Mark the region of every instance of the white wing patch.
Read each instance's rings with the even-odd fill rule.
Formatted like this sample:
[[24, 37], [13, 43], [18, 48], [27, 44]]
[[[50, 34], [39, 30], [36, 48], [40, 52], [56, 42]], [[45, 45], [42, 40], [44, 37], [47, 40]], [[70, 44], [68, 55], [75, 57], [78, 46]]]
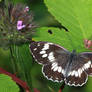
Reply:
[[50, 69], [53, 69], [58, 65], [55, 61], [52, 65], [52, 68]]
[[42, 57], [43, 58], [47, 57], [48, 55], [47, 54], [43, 54]]
[[88, 61], [88, 63], [84, 64], [83, 68], [86, 69], [90, 68], [91, 66], [91, 61]]
[[53, 64], [52, 62], [52, 66], [51, 70], [53, 70], [55, 72], [56, 71], [63, 74], [64, 76], [65, 74], [65, 70], [61, 68], [63, 67], [57, 65], [59, 64], [55, 62]]
[[49, 49], [49, 43], [45, 43], [47, 44], [44, 44], [44, 46], [42, 50], [46, 50]]
[[34, 48], [34, 51], [38, 49], [36, 48]]
[[58, 70], [59, 74], [62, 70], [62, 69], [59, 65]]
[[45, 54], [47, 52], [45, 51], [41, 51], [40, 54]]
[[91, 67], [91, 61], [90, 61], [85, 64], [84, 65], [81, 69], [80, 67], [77, 71], [74, 70], [69, 72], [68, 75], [69, 76], [81, 77], [82, 72], [87, 69]]
[[53, 44], [51, 43], [47, 43], [45, 44], [44, 45], [44, 46], [40, 52], [39, 54], [42, 54], [43, 59], [44, 58], [48, 56], [49, 61], [51, 62], [55, 61], [54, 53], [52, 52], [50, 52], [47, 56], [46, 51], [47, 50], [49, 49], [49, 45]]
[[51, 62], [55, 61], [54, 53], [52, 52], [50, 53], [49, 54], [48, 58], [50, 62]]

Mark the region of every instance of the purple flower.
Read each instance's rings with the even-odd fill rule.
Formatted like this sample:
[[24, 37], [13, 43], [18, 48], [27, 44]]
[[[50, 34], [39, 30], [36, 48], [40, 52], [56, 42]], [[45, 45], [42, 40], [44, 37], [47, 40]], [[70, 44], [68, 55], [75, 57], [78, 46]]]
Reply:
[[[12, 2], [8, 4], [4, 3], [5, 5], [2, 7], [0, 7], [0, 47], [7, 48], [8, 48], [12, 45], [14, 44], [19, 45], [27, 43], [30, 43], [31, 39], [32, 41], [32, 36], [33, 36], [35, 32], [35, 28], [37, 28], [37, 27], [33, 21], [33, 14], [28, 10], [30, 10], [29, 7], [24, 5], [20, 3], [15, 5], [15, 7], [12, 3]], [[6, 29], [8, 30], [5, 30]]]
[[20, 30], [24, 28], [25, 28], [26, 25], [23, 25], [23, 21], [19, 20], [17, 22], [17, 29]]
[[27, 5], [24, 10], [24, 12], [28, 12], [29, 11], [29, 7]]

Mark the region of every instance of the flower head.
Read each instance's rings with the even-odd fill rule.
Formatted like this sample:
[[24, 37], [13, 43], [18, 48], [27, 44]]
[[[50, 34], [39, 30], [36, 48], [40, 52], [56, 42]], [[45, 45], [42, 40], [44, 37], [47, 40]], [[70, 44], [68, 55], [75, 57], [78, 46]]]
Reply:
[[90, 49], [88, 50], [92, 50], [92, 40], [84, 39], [84, 44], [85, 48]]
[[29, 11], [29, 7], [27, 5], [24, 10], [24, 12], [28, 12]]
[[17, 22], [17, 30], [21, 30], [21, 29], [25, 28], [26, 25], [23, 25], [23, 21], [19, 20]]
[[34, 25], [32, 13], [30, 13], [29, 8], [28, 6], [25, 6], [21, 4], [17, 4], [14, 6], [13, 4], [9, 4], [9, 5], [2, 8], [1, 6], [0, 9], [0, 48], [2, 45], [2, 47], [6, 46], [5, 47], [12, 45], [10, 44], [17, 44], [17, 45], [30, 42], [32, 38], [32, 36], [34, 32], [34, 30], [37, 26]]

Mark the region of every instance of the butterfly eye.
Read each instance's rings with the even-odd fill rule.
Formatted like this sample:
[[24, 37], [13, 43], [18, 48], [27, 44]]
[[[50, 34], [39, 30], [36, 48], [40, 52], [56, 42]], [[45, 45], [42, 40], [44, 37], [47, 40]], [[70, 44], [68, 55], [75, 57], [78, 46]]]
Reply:
[[53, 34], [52, 30], [48, 30], [49, 35], [50, 34]]

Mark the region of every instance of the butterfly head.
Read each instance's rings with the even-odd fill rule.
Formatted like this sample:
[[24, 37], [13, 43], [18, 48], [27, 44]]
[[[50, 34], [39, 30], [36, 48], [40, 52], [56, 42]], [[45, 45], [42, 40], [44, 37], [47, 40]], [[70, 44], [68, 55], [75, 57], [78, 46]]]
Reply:
[[76, 54], [76, 50], [73, 50], [72, 53], [75, 54]]
[[76, 56], [77, 55], [76, 50], [73, 50], [71, 53], [71, 57]]

